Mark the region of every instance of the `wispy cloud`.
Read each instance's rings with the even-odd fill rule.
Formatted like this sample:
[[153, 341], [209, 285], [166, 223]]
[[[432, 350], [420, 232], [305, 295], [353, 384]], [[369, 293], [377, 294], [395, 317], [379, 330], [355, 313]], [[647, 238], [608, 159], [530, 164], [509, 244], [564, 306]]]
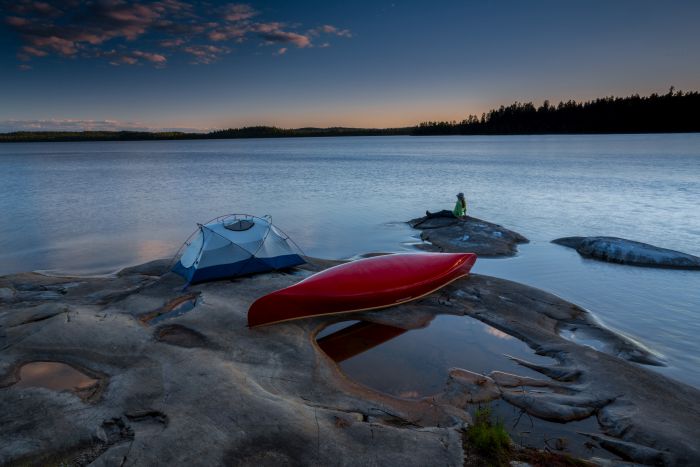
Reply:
[[37, 120], [6, 120], [0, 121], [0, 132], [25, 131], [119, 131], [123, 130], [142, 131], [147, 131], [151, 129], [146, 126], [137, 122], [133, 122], [114, 120], [93, 120], [71, 119], [42, 119]]
[[352, 37], [352, 32], [348, 29], [340, 29], [332, 25], [327, 24], [310, 30], [309, 31], [310, 34], [316, 36], [322, 34], [334, 35], [336, 36], [350, 38]]
[[134, 50], [129, 52], [121, 54], [114, 51], [109, 51], [104, 55], [111, 56], [115, 56], [115, 58], [110, 61], [110, 64], [115, 66], [122, 65], [134, 65], [139, 63], [148, 62], [158, 67], [163, 67], [167, 63], [167, 59], [164, 55], [150, 52], [146, 52], [139, 50]]
[[231, 4], [224, 7], [224, 17], [227, 21], [234, 22], [238, 22], [247, 20], [254, 17], [260, 14], [248, 4]]
[[164, 40], [160, 41], [159, 45], [163, 47], [169, 48], [178, 47], [186, 43], [185, 39], [179, 38], [177, 39], [172, 39]]
[[280, 49], [296, 48], [327, 47], [329, 37], [352, 38], [352, 31], [327, 24], [304, 30], [298, 24], [290, 25], [281, 21], [264, 21], [261, 13], [246, 3], [232, 3], [215, 8], [204, 2], [173, 0], [159, 0], [148, 2], [138, 2], [134, 0], [67, 0], [53, 4], [31, 0], [18, 0], [7, 5], [4, 23], [16, 32], [24, 43], [16, 53], [19, 60], [26, 62], [49, 56], [76, 58], [107, 58], [111, 64], [126, 65], [148, 63], [158, 67], [166, 66], [170, 56], [182, 54], [196, 58], [189, 63], [205, 64], [212, 63], [231, 51], [231, 46], [248, 41], [262, 45], [277, 46], [275, 54], [281, 54]]
[[309, 35], [305, 35], [283, 29], [285, 24], [274, 22], [272, 23], [258, 23], [253, 26], [253, 31], [259, 35], [265, 42], [265, 44], [271, 44], [289, 43], [295, 45], [299, 48], [311, 47], [311, 39]]
[[183, 48], [183, 51], [195, 57], [192, 63], [203, 64], [209, 64], [218, 60], [221, 56], [230, 52], [230, 49], [226, 47], [222, 47], [211, 45], [194, 45]]
[[203, 130], [190, 128], [154, 128], [139, 122], [135, 122], [109, 119], [103, 120], [63, 119], [40, 119], [36, 120], [0, 120], [0, 132], [31, 131], [175, 131], [198, 132]]

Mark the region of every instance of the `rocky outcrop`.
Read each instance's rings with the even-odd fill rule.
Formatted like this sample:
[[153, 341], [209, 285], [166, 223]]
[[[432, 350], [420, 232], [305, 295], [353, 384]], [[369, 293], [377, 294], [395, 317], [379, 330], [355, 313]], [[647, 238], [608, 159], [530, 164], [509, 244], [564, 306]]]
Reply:
[[517, 253], [517, 245], [530, 241], [520, 234], [495, 224], [473, 217], [468, 217], [464, 220], [455, 218], [448, 218], [444, 217], [434, 218], [421, 217], [407, 221], [410, 226], [421, 231], [420, 239], [428, 243], [417, 246], [422, 249], [429, 251], [460, 252], [472, 252], [483, 257], [495, 257], [512, 256]]
[[603, 261], [627, 265], [666, 268], [700, 270], [700, 257], [631, 240], [614, 237], [565, 237], [551, 241], [553, 243], [573, 248], [582, 256]]
[[[422, 327], [438, 314], [469, 315], [523, 340], [540, 354], [554, 358], [558, 363], [549, 367], [518, 361], [544, 375], [543, 380], [502, 373], [479, 375], [462, 368], [451, 370], [443, 392], [423, 399], [401, 399], [372, 391], [344, 377], [335, 363], [320, 350], [314, 337], [323, 328], [347, 317], [325, 316], [252, 329], [245, 326], [249, 304], [262, 295], [294, 283], [334, 262], [312, 260], [310, 265], [290, 273], [273, 273], [191, 286], [185, 301], [181, 278], [165, 271], [165, 262], [134, 268], [109, 278], [63, 278], [24, 273], [0, 278], [0, 287], [9, 290], [0, 309], [0, 380], [9, 382], [20, 366], [33, 361], [59, 361], [101, 377], [105, 386], [95, 399], [87, 402], [72, 392], [8, 385], [0, 390], [0, 464], [69, 463], [104, 465], [234, 464], [239, 465], [301, 464], [306, 465], [463, 465], [462, 428], [470, 420], [465, 405], [499, 397], [535, 416], [563, 422], [596, 415], [602, 430], [589, 436], [628, 459], [674, 465], [699, 465], [700, 455], [695, 434], [700, 430], [699, 391], [628, 361], [651, 363], [655, 358], [633, 343], [599, 326], [585, 310], [537, 289], [490, 277], [474, 275], [459, 280], [425, 298], [390, 309], [354, 314], [359, 319], [408, 328]], [[589, 330], [606, 344], [604, 353], [560, 337], [561, 329], [574, 327]], [[169, 315], [195, 296], [191, 309]], [[164, 321], [143, 320], [157, 310]]]
[[[588, 433], [592, 439], [600, 440], [599, 445], [632, 462], [647, 463], [652, 458], [655, 465], [700, 465], [700, 450], [695, 435], [700, 428], [699, 390], [661, 375], [645, 365], [660, 365], [658, 358], [636, 343], [601, 326], [586, 310], [543, 291], [502, 279], [473, 274], [466, 278], [455, 282], [422, 300], [381, 312], [368, 313], [360, 318], [397, 326], [404, 320], [411, 323], [425, 322], [425, 315], [445, 313], [471, 316], [527, 343], [537, 353], [557, 360], [555, 365], [539, 365], [511, 357], [517, 363], [540, 373], [546, 378], [536, 379], [494, 371], [486, 376], [455, 370], [450, 371], [447, 387], [443, 394], [435, 396], [435, 400], [444, 400], [460, 406], [470, 401], [489, 400], [499, 397], [536, 417], [561, 423], [596, 416], [602, 433]], [[562, 331], [574, 328], [597, 340], [604, 352], [563, 338]], [[496, 396], [494, 384], [500, 394]]]
[[[341, 459], [351, 465], [459, 465], [462, 461], [461, 433], [456, 429], [469, 420], [469, 415], [448, 406], [440, 407], [425, 401], [405, 401], [377, 394], [347, 380], [328, 357], [317, 348], [313, 334], [325, 321], [309, 320], [251, 330], [246, 325], [247, 308], [261, 295], [289, 285], [311, 273], [308, 269], [290, 273], [274, 273], [191, 286], [185, 295], [181, 277], [165, 272], [165, 261], [123, 271], [112, 278], [66, 278], [27, 274], [0, 277], [0, 287], [10, 290], [0, 308], [0, 383], [0, 420], [0, 464], [153, 465], [337, 465]], [[86, 402], [72, 392], [12, 385], [19, 366], [31, 361], [58, 361], [104, 377], [104, 388], [97, 400]], [[192, 309], [156, 323], [142, 318], [181, 305], [184, 296], [197, 298]], [[57, 296], [44, 294], [61, 290]]]

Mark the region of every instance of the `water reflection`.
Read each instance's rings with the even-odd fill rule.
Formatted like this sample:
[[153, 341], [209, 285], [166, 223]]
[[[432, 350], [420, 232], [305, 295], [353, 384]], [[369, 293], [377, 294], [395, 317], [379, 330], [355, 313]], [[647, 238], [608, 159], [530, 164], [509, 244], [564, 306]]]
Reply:
[[546, 365], [554, 363], [552, 359], [537, 355], [524, 343], [484, 323], [466, 316], [439, 315], [426, 328], [407, 330], [381, 324], [353, 321], [337, 323], [324, 329], [317, 337], [318, 345], [336, 361], [344, 372], [362, 384], [386, 393], [404, 397], [408, 394], [419, 397], [435, 394], [443, 389], [450, 368], [457, 367], [484, 374], [497, 370], [538, 378], [542, 376], [534, 371], [520, 366], [504, 355], [511, 355], [537, 363]]
[[24, 364], [19, 370], [19, 381], [13, 385], [16, 388], [37, 387], [41, 387], [57, 391], [65, 390], [69, 390], [77, 392], [94, 386], [98, 381], [82, 372], [67, 364], [59, 362], [55, 362], [37, 361]]
[[[382, 324], [359, 321], [348, 321], [332, 324], [316, 336], [319, 347], [336, 362], [344, 373], [354, 380], [370, 388], [402, 398], [420, 398], [440, 392], [445, 386], [450, 368], [457, 367], [483, 374], [500, 371], [546, 380], [543, 375], [518, 365], [503, 354], [508, 354], [539, 364], [553, 364], [553, 359], [537, 355], [523, 342], [499, 330], [472, 318], [464, 316], [438, 315], [426, 328], [407, 330]], [[579, 456], [612, 457], [592, 443], [578, 432], [598, 433], [599, 427], [595, 417], [564, 424], [537, 419], [502, 400], [497, 400], [490, 403], [494, 416], [502, 419], [514, 442], [526, 446], [561, 450]], [[479, 406], [472, 406], [468, 410], [473, 413]]]
[[194, 293], [190, 293], [174, 298], [155, 310], [148, 312], [140, 316], [139, 319], [143, 324], [153, 325], [157, 324], [165, 320], [177, 317], [194, 310], [198, 303], [200, 295], [199, 291]]
[[490, 326], [486, 326], [486, 327], [485, 331], [489, 334], [500, 339], [504, 339], [506, 340], [513, 339], [513, 337], [508, 334]]
[[406, 332], [406, 330], [399, 328], [382, 324], [361, 321], [327, 335], [317, 340], [319, 347], [332, 359], [337, 363], [342, 362], [392, 339]]
[[[642, 344], [666, 362], [668, 366], [648, 368], [700, 388], [700, 341], [696, 337], [700, 332], [700, 322], [697, 318], [697, 305], [700, 301], [700, 274], [696, 271], [682, 271], [631, 267], [582, 258], [576, 251], [546, 242], [533, 242], [520, 247], [520, 255], [506, 259], [481, 258], [473, 268], [473, 273], [491, 275], [536, 287], [559, 296], [593, 312], [597, 320], [614, 331]], [[578, 343], [602, 350], [606, 345], [579, 332], [574, 334], [563, 329], [562, 336]]]

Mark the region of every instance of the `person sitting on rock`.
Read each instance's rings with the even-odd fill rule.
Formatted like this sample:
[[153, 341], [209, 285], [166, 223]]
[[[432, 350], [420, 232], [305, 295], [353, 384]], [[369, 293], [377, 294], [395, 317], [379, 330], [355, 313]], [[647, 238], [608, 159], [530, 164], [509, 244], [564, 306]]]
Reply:
[[430, 211], [426, 211], [426, 218], [437, 218], [439, 217], [456, 218], [463, 220], [466, 220], [467, 216], [466, 214], [467, 206], [465, 198], [463, 193], [458, 193], [456, 205], [452, 211], [446, 210], [442, 210], [437, 212], [431, 213]]

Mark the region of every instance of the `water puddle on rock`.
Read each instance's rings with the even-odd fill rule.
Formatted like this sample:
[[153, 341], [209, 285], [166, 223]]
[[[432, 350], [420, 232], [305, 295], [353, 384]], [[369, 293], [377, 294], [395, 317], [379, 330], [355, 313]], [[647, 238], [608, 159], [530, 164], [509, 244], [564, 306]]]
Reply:
[[[501, 371], [543, 380], [548, 380], [542, 374], [520, 365], [508, 358], [506, 354], [541, 365], [557, 364], [554, 359], [538, 355], [523, 342], [478, 320], [464, 316], [439, 315], [425, 328], [406, 331], [395, 327], [359, 321], [348, 321], [332, 324], [317, 335], [318, 346], [333, 359], [347, 376], [367, 387], [402, 398], [418, 398], [439, 393], [445, 388], [450, 368], [455, 367], [486, 375], [493, 371]], [[541, 420], [524, 413], [518, 408], [502, 400], [487, 403], [495, 417], [503, 421], [514, 442], [531, 447], [560, 451], [583, 457], [612, 457], [609, 453], [589, 443], [589, 439], [577, 432], [599, 433], [599, 427], [595, 416], [579, 421], [563, 424]], [[478, 406], [474, 405], [468, 408], [473, 415]]]
[[163, 321], [183, 315], [195, 309], [200, 299], [200, 293], [191, 293], [174, 298], [159, 308], [143, 315], [139, 318], [142, 323], [150, 325], [154, 325], [162, 322]]
[[24, 364], [20, 368], [17, 376], [19, 380], [11, 386], [16, 388], [41, 387], [57, 391], [68, 390], [78, 393], [92, 388], [98, 383], [97, 379], [93, 378], [69, 365], [64, 363], [54, 362], [37, 361]]
[[[546, 365], [556, 364], [555, 360], [537, 355], [523, 342], [499, 330], [472, 318], [448, 315], [439, 315], [425, 328], [407, 331], [384, 325], [367, 326], [365, 330], [360, 330], [358, 321], [341, 322], [328, 327], [316, 336], [319, 345], [337, 361], [332, 353], [353, 347], [352, 356], [348, 355], [339, 362], [341, 369], [355, 380], [371, 388], [400, 397], [420, 397], [435, 394], [443, 389], [448, 377], [448, 370], [453, 367], [463, 368], [473, 372], [484, 374], [497, 370], [535, 378], [544, 378], [541, 374], [521, 366], [507, 358], [504, 353], [539, 364]], [[356, 332], [345, 331], [349, 336], [331, 348], [330, 343], [340, 339], [325, 337], [356, 324]], [[388, 337], [381, 346], [382, 333]]]

